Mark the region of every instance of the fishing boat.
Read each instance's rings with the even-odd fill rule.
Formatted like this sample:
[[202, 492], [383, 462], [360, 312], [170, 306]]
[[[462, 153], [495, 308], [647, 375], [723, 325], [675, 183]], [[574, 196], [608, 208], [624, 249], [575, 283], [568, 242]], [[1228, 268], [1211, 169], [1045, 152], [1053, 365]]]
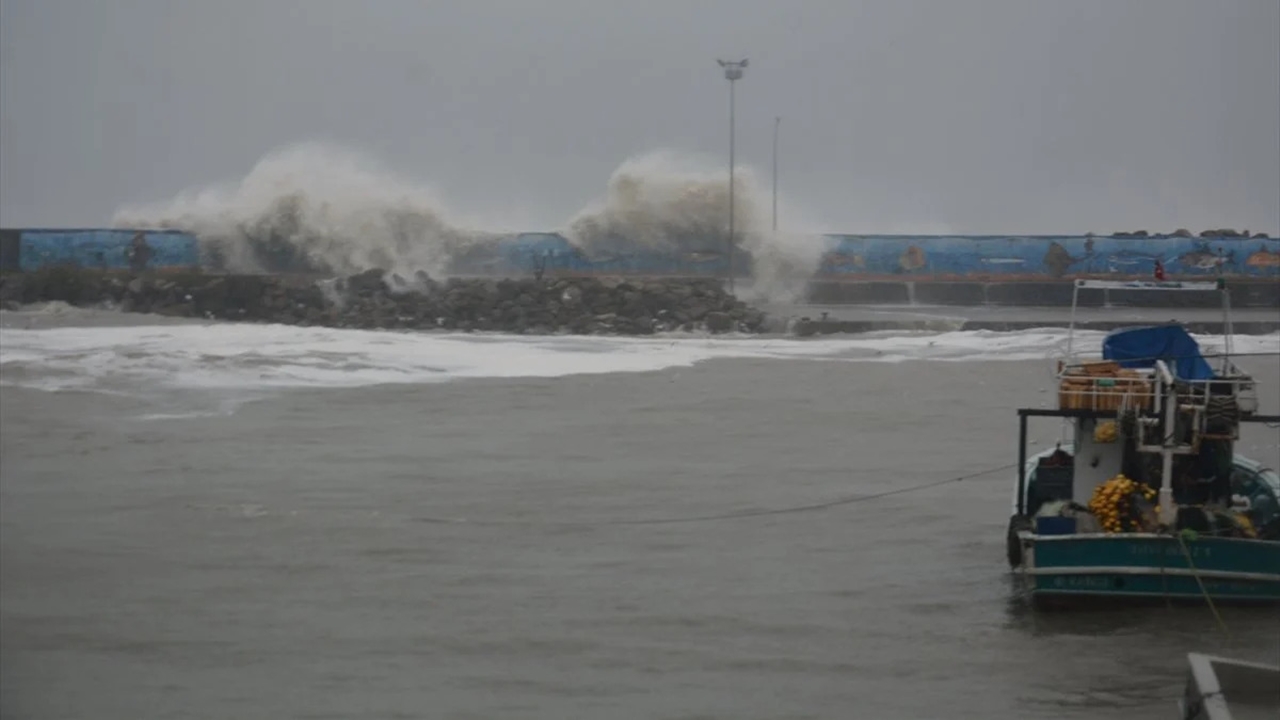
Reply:
[[[1007, 558], [1023, 593], [1037, 606], [1075, 605], [1087, 601], [1149, 600], [1236, 603], [1280, 603], [1280, 476], [1234, 450], [1244, 423], [1280, 423], [1280, 416], [1259, 414], [1255, 380], [1231, 363], [1230, 302], [1223, 282], [1076, 280], [1066, 355], [1057, 361], [1057, 407], [1019, 409], [1019, 462], [1007, 538]], [[1075, 353], [1074, 317], [1081, 289], [1221, 292], [1224, 312], [1223, 350], [1214, 366], [1182, 324], [1173, 323], [1117, 330], [1104, 337], [1100, 358]], [[1031, 418], [1055, 418], [1070, 427], [1070, 438], [1037, 453], [1028, 448], [1028, 423]]]
[[1182, 699], [1178, 702], [1181, 720], [1272, 720], [1280, 716], [1280, 665], [1252, 662], [1197, 653], [1188, 653], [1188, 667]]

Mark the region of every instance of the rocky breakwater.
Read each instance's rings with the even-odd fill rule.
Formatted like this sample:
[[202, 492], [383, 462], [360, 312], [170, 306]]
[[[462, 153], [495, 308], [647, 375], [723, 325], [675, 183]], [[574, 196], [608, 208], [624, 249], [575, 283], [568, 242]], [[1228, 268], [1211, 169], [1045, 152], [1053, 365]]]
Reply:
[[11, 309], [34, 302], [61, 301], [80, 306], [112, 307], [125, 311], [198, 318], [357, 328], [431, 329], [542, 334], [554, 333], [643, 335], [672, 330], [756, 333], [765, 329], [765, 314], [732, 297], [715, 279], [676, 279], [644, 282], [602, 278], [578, 279], [498, 279], [452, 278], [441, 282], [422, 275], [408, 280], [376, 270], [345, 277], [317, 280], [291, 276], [178, 274], [133, 275], [73, 268], [53, 268], [31, 273], [0, 275], [0, 305]]

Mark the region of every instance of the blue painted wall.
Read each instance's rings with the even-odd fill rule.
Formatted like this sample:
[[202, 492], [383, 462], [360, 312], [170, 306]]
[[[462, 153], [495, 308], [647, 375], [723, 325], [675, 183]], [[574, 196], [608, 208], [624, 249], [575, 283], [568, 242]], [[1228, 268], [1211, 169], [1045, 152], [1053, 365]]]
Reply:
[[[1228, 238], [1037, 236], [904, 236], [826, 235], [811, 240], [821, 245], [818, 277], [854, 280], [864, 278], [1040, 279], [1086, 275], [1150, 277], [1158, 258], [1169, 276], [1229, 275], [1280, 279], [1280, 239]], [[557, 233], [521, 233], [480, 245], [452, 262], [450, 273], [526, 276], [540, 267], [548, 274], [607, 274], [723, 276], [729, 263], [713, 242], [695, 243], [712, 249], [661, 253], [638, 251], [619, 242], [617, 252], [585, 254]], [[176, 231], [142, 231], [122, 229], [21, 229], [0, 231], [0, 265], [27, 271], [58, 264], [129, 269], [129, 249], [139, 234], [152, 250], [148, 269], [200, 268], [200, 243], [192, 234]], [[751, 257], [741, 250], [733, 263], [738, 275], [750, 274]]]
[[[1152, 276], [1157, 258], [1170, 276], [1226, 275], [1280, 278], [1280, 239], [1230, 238], [1035, 236], [894, 236], [828, 235], [813, 239], [823, 247], [818, 276], [847, 279], [897, 277], [976, 279], [1040, 279], [1083, 275]], [[548, 273], [685, 275], [724, 275], [727, 263], [723, 252], [652, 253], [623, 251], [588, 257], [556, 233], [528, 233], [502, 239], [454, 263], [453, 272], [527, 274], [540, 262]], [[735, 269], [744, 274], [750, 268], [750, 257], [744, 251], [735, 260]]]
[[1151, 276], [1158, 259], [1168, 275], [1197, 276], [1222, 274], [1237, 276], [1280, 277], [1280, 240], [1267, 238], [1097, 237], [1067, 236], [873, 236], [833, 235], [824, 238], [826, 252], [818, 274], [832, 276], [911, 276], [1036, 278], [1087, 275]]
[[147, 264], [147, 269], [190, 269], [199, 267], [199, 242], [193, 235], [178, 231], [144, 231], [120, 229], [24, 229], [18, 231], [18, 267], [25, 272], [53, 265], [73, 265], [96, 268], [126, 269], [130, 267], [129, 250], [139, 235], [151, 249], [151, 255]]
[[[474, 273], [527, 274], [540, 266], [549, 274], [563, 273], [584, 274], [689, 275], [723, 275], [727, 265], [723, 253], [705, 252], [665, 253], [634, 251], [601, 252], [588, 256], [557, 233], [524, 233], [502, 238], [491, 245], [479, 246], [471, 253], [455, 260], [450, 269], [458, 273]], [[742, 252], [738, 268], [746, 268], [750, 258]]]

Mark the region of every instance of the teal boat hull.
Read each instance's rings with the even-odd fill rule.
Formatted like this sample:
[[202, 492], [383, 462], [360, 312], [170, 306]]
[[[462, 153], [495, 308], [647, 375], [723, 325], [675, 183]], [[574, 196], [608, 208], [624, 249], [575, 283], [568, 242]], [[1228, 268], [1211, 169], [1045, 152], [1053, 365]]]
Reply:
[[1202, 537], [1180, 541], [1176, 536], [1145, 534], [1038, 535], [1025, 531], [1018, 534], [1023, 546], [1024, 563], [1020, 569], [1026, 593], [1035, 601], [1055, 601], [1059, 603], [1102, 599], [1206, 602], [1206, 597], [1223, 604], [1280, 603], [1280, 542], [1242, 538]]

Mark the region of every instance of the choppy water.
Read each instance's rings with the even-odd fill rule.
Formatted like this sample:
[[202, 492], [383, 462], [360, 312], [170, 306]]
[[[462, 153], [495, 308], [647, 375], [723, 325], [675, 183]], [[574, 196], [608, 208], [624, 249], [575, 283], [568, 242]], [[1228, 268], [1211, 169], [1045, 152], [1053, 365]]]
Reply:
[[[1280, 619], [1273, 611], [1226, 611], [1227, 636], [1205, 608], [1045, 616], [1015, 602], [1002, 551], [1012, 480], [1009, 472], [827, 510], [702, 522], [641, 524], [635, 522], [787, 507], [911, 486], [1008, 464], [1016, 451], [1014, 406], [1049, 404], [1050, 352], [1065, 339], [1061, 331], [880, 336], [828, 340], [655, 338], [651, 339], [458, 337], [237, 325], [114, 325], [91, 317], [92, 326], [26, 330], [11, 321], [0, 333], [0, 706], [5, 718], [598, 718], [1163, 718], [1173, 716], [1188, 650], [1274, 658]], [[1251, 425], [1240, 450], [1273, 466], [1280, 463], [1278, 431]], [[1263, 379], [1280, 375], [1278, 358], [1253, 357], [1241, 362]], [[1280, 351], [1280, 336], [1241, 339], [1237, 351]], [[1061, 428], [1046, 420], [1032, 434], [1051, 444]], [[1262, 388], [1264, 409], [1280, 406], [1273, 383]]]

